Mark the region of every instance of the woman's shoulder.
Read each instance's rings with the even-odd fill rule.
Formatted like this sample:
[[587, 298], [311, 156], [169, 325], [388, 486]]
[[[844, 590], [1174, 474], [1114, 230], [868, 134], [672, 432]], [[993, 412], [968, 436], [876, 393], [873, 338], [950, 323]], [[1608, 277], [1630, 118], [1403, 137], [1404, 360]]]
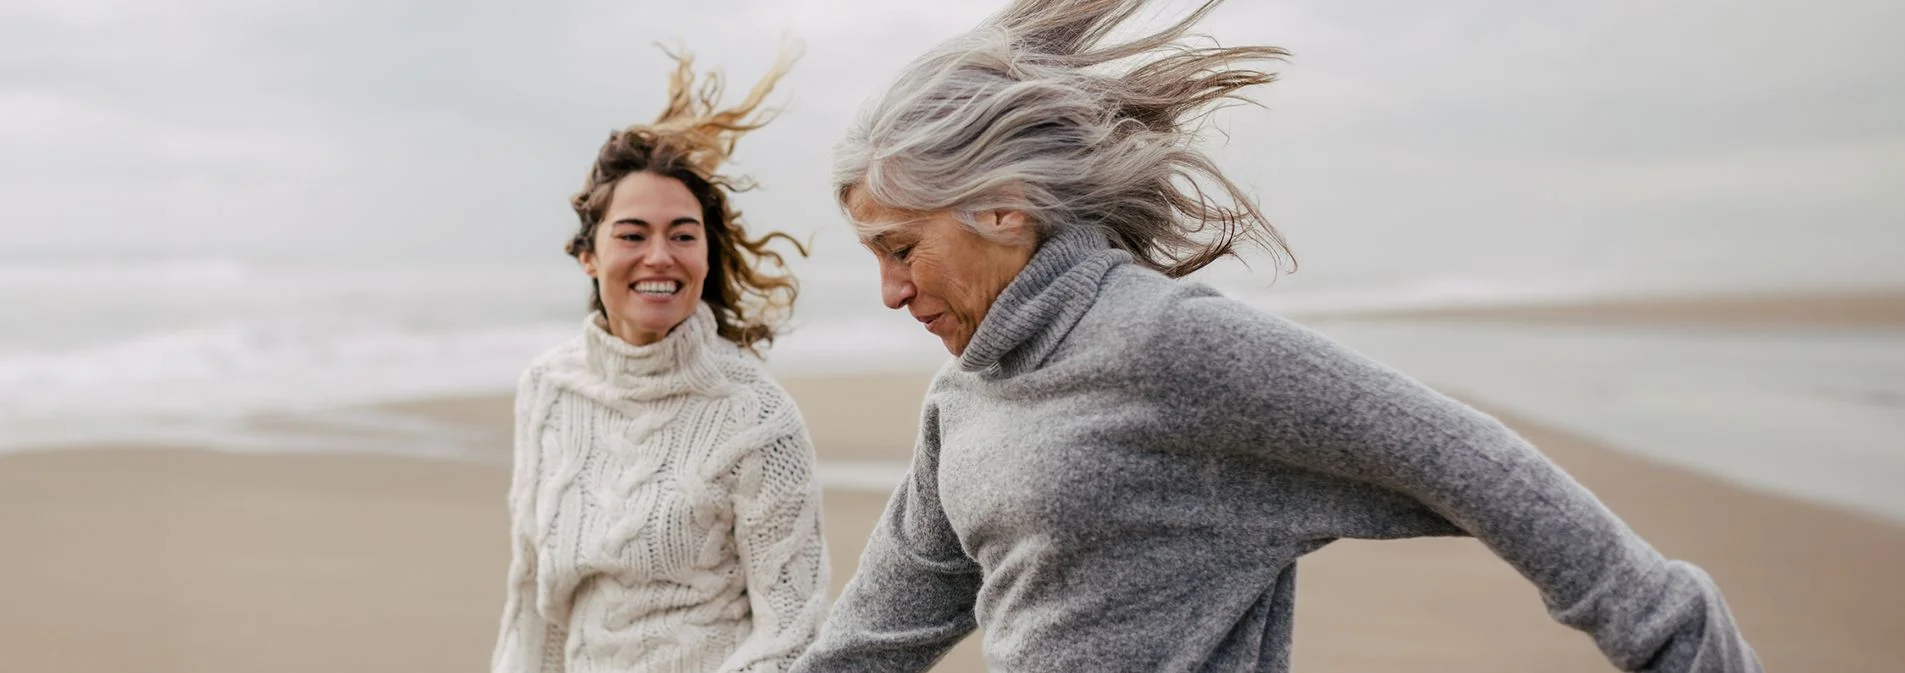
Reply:
[[1128, 263], [1117, 268], [1107, 275], [1094, 308], [1100, 319], [1139, 328], [1125, 331], [1131, 336], [1150, 336], [1158, 333], [1175, 334], [1186, 331], [1197, 332], [1203, 327], [1236, 327], [1276, 320], [1274, 316], [1227, 296], [1205, 283], [1184, 279], [1171, 278], [1157, 271]]
[[1221, 369], [1235, 364], [1235, 358], [1248, 354], [1253, 360], [1280, 351], [1303, 348], [1318, 338], [1305, 328], [1273, 312], [1225, 294], [1202, 282], [1170, 278], [1149, 269], [1136, 268], [1115, 275], [1104, 289], [1111, 299], [1109, 318], [1132, 343], [1138, 357], [1183, 365], [1207, 365]]
[[792, 426], [799, 426], [801, 422], [796, 401], [769, 369], [762, 355], [729, 344], [725, 349], [723, 372], [728, 384], [732, 386], [730, 395], [739, 395], [748, 402], [745, 407], [758, 410], [763, 421], [788, 416]]
[[535, 387], [548, 378], [549, 373], [579, 371], [586, 368], [586, 359], [584, 343], [581, 337], [574, 337], [548, 349], [534, 357], [519, 375], [518, 386], [519, 390]]
[[1135, 264], [1124, 264], [1114, 268], [1102, 281], [1095, 307], [1101, 313], [1118, 313], [1121, 320], [1160, 320], [1168, 318], [1172, 309], [1181, 307], [1185, 302], [1208, 299], [1226, 299], [1219, 291], [1203, 283], [1184, 279], [1171, 278], [1158, 271]]
[[720, 428], [715, 434], [715, 457], [707, 464], [725, 466], [716, 472], [726, 471], [739, 463], [790, 465], [808, 465], [816, 460], [808, 431], [796, 400], [780, 383], [759, 355], [737, 347], [721, 363], [725, 392], [705, 400], [719, 408]]

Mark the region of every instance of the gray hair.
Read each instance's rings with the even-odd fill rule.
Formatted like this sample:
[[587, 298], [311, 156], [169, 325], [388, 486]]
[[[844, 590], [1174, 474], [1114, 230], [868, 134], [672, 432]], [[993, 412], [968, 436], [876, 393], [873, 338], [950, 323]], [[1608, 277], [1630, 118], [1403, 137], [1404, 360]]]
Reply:
[[[884, 207], [917, 212], [948, 211], [981, 236], [977, 214], [1001, 209], [1026, 213], [1042, 240], [1067, 227], [1095, 227], [1144, 265], [1178, 278], [1235, 253], [1240, 242], [1261, 246], [1279, 259], [1289, 257], [1288, 247], [1249, 197], [1196, 146], [1198, 128], [1220, 100], [1242, 100], [1239, 89], [1273, 81], [1276, 75], [1240, 64], [1284, 59], [1288, 52], [1272, 46], [1190, 46], [1180, 40], [1223, 0], [1205, 0], [1194, 13], [1158, 33], [1105, 45], [1107, 36], [1143, 8], [1148, 0], [1016, 0], [967, 33], [935, 46], [908, 65], [885, 94], [871, 102], [835, 149], [833, 181], [841, 205], [856, 187]], [[880, 225], [854, 222], [863, 237], [878, 233]]]

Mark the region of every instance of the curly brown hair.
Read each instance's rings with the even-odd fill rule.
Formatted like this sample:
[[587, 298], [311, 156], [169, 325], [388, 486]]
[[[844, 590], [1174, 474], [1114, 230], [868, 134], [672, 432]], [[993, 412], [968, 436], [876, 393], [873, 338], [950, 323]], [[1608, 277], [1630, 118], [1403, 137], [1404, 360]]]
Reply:
[[[767, 248], [774, 239], [785, 239], [804, 258], [809, 250], [792, 236], [775, 230], [757, 238], [748, 235], [727, 194], [753, 188], [752, 182], [720, 175], [717, 168], [730, 155], [739, 136], [767, 124], [773, 113], [756, 114], [761, 103], [793, 61], [785, 56], [757, 85], [740, 105], [717, 111], [722, 85], [719, 73], [709, 73], [697, 86], [690, 55], [668, 52], [677, 65], [669, 81], [668, 105], [655, 122], [614, 131], [600, 149], [581, 190], [570, 199], [581, 226], [564, 249], [571, 257], [594, 251], [594, 238], [618, 180], [642, 171], [679, 180], [699, 202], [709, 242], [708, 276], [700, 298], [713, 308], [719, 336], [747, 349], [774, 339], [798, 296], [798, 285], [780, 253]], [[605, 312], [598, 282], [593, 282], [591, 309]], [[781, 268], [780, 274], [767, 271], [768, 262]]]

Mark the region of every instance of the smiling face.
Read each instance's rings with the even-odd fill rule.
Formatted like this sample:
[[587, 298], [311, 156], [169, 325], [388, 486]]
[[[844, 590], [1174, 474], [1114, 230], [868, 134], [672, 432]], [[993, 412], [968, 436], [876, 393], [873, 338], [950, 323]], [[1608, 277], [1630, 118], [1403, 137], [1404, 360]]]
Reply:
[[615, 182], [608, 206], [594, 233], [593, 248], [577, 255], [586, 273], [596, 279], [609, 331], [620, 339], [639, 346], [655, 343], [696, 311], [709, 270], [709, 249], [701, 204], [682, 181], [648, 172], [635, 172]]
[[862, 243], [878, 257], [882, 297], [887, 308], [907, 310], [955, 356], [963, 353], [994, 302], [1030, 259], [1036, 247], [1035, 236], [1022, 212], [998, 211], [980, 215], [979, 225], [995, 235], [998, 240], [979, 235], [959, 222], [951, 211], [921, 213], [888, 208], [866, 197], [863, 190], [857, 188], [848, 193], [847, 210], [854, 220], [881, 232], [862, 238]]

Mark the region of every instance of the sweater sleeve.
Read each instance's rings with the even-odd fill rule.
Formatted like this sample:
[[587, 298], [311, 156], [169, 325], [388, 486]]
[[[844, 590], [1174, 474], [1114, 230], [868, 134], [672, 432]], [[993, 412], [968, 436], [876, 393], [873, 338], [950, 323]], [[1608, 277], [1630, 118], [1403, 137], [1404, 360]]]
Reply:
[[1178, 368], [1179, 406], [1210, 424], [1227, 424], [1250, 433], [1269, 459], [1383, 487], [1410, 496], [1482, 542], [1538, 588], [1553, 619], [1591, 635], [1604, 655], [1621, 670], [1655, 673], [1755, 673], [1762, 670], [1713, 581], [1697, 566], [1664, 558], [1585, 489], [1522, 438], [1492, 418], [1308, 330], [1227, 299], [1206, 296], [1180, 303], [1163, 344], [1171, 354], [1160, 367]]
[[719, 668], [723, 671], [783, 672], [813, 640], [826, 613], [828, 585], [828, 562], [822, 529], [821, 496], [814, 470], [815, 454], [805, 429], [780, 437], [742, 460], [741, 485], [735, 501], [735, 537], [746, 580], [753, 625], [747, 641]]
[[834, 673], [857, 672], [901, 673], [926, 670], [976, 627], [973, 607], [981, 581], [980, 567], [965, 554], [939, 503], [937, 484], [937, 416], [930, 400], [922, 416], [921, 433], [908, 477], [895, 489], [861, 556], [857, 572], [845, 588], [819, 639], [795, 665], [793, 671]]
[[513, 473], [508, 500], [511, 554], [500, 633], [492, 654], [491, 673], [560, 673], [565, 669], [564, 654], [566, 632], [543, 618], [536, 608], [537, 574], [537, 552], [532, 532], [534, 527], [534, 500], [540, 467], [539, 425], [537, 397], [540, 393], [538, 370], [533, 367], [521, 377], [514, 405]]

